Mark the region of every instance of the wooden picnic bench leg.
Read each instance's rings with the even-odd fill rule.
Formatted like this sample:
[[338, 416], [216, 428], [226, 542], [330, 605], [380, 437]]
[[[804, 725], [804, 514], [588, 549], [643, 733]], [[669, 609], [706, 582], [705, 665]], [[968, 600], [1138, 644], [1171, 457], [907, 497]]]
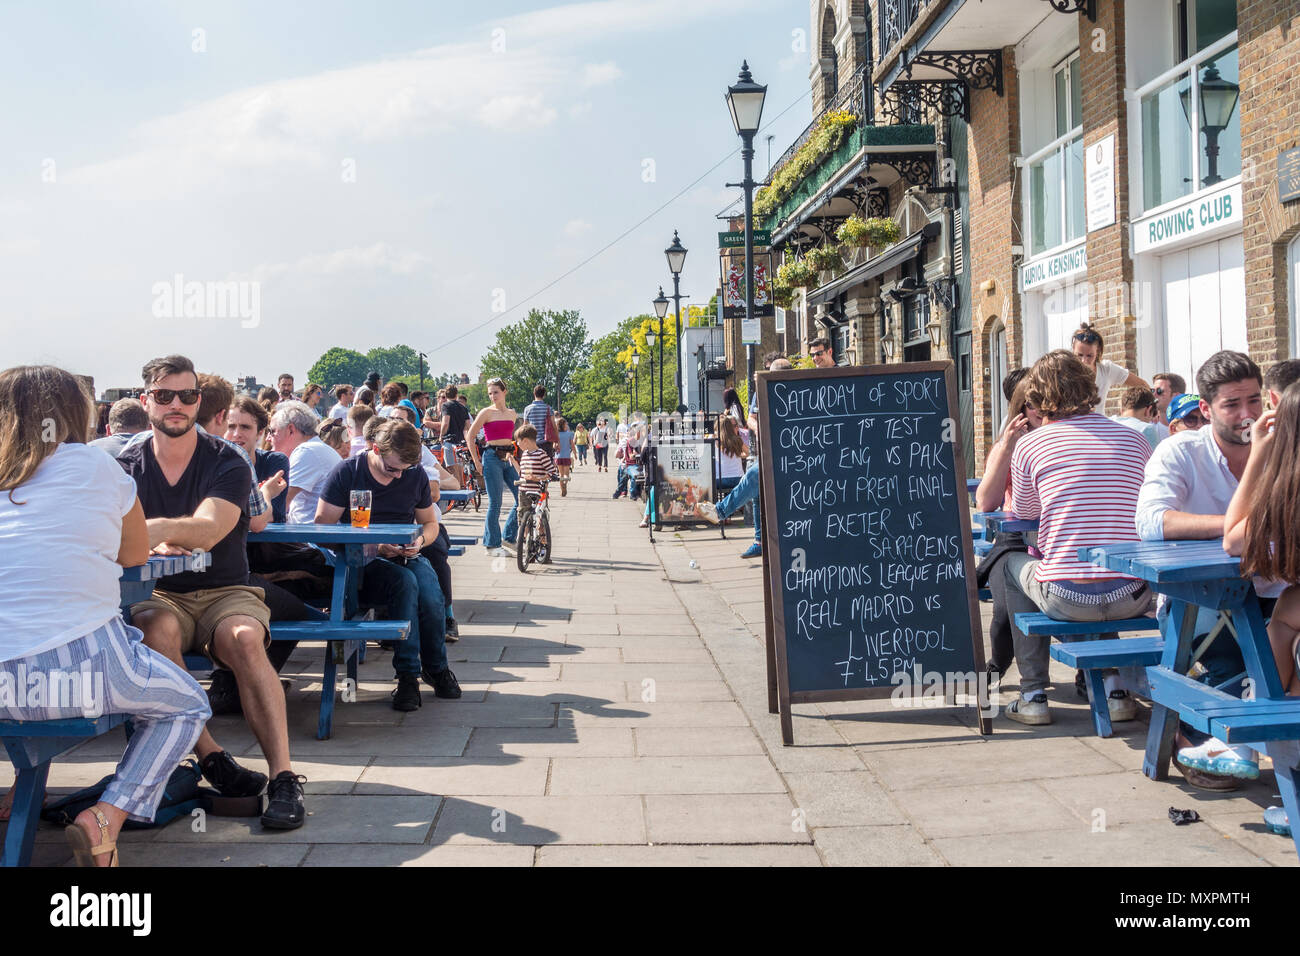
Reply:
[[1300, 798], [1297, 793], [1298, 767], [1300, 767], [1300, 741], [1274, 741], [1266, 743], [1263, 748], [1272, 761], [1279, 792], [1291, 826], [1291, 835], [1298, 854], [1300, 854]]
[[1104, 676], [1101, 668], [1091, 668], [1084, 671], [1086, 681], [1091, 700], [1091, 708], [1095, 732], [1099, 737], [1107, 738], [1112, 735], [1113, 729], [1109, 714], [1108, 698], [1104, 683]]
[[[1191, 648], [1198, 611], [1197, 606], [1179, 599], [1170, 599], [1169, 610], [1161, 626], [1164, 643], [1162, 662], [1156, 667], [1184, 675], [1190, 665]], [[1153, 701], [1142, 773], [1154, 780], [1166, 780], [1179, 723], [1179, 712]]]
[[337, 658], [341, 653], [345, 642], [329, 640], [326, 644], [324, 669], [319, 713], [317, 738], [321, 740], [330, 739], [332, 735], [332, 720], [336, 693], [337, 667]]
[[16, 767], [17, 775], [13, 790], [13, 801], [3, 851], [0, 855], [0, 867], [25, 867], [30, 865], [35, 836], [44, 799], [50, 764], [48, 758], [33, 767]]

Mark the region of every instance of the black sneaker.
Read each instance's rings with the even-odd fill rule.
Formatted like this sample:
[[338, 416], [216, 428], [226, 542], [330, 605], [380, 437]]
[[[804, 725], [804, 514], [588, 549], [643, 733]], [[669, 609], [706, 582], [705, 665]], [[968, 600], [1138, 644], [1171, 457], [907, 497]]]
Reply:
[[200, 764], [202, 776], [224, 797], [252, 797], [261, 794], [267, 785], [267, 775], [240, 766], [225, 750], [210, 753]]
[[1088, 693], [1086, 677], [1084, 671], [1080, 669], [1076, 671], [1074, 686], [1075, 685], [1076, 694], [1080, 699], [1088, 700]]
[[458, 625], [454, 618], [448, 617], [445, 623], [445, 643], [453, 643], [459, 640]]
[[449, 668], [439, 672], [431, 672], [427, 668], [422, 671], [423, 680], [435, 689], [435, 696], [444, 699], [459, 699], [462, 695], [462, 691], [454, 674]]
[[210, 687], [207, 692], [211, 711], [213, 715], [230, 715], [243, 713], [238, 686], [232, 672], [222, 669], [217, 669], [212, 672]]
[[267, 788], [268, 805], [261, 817], [262, 826], [270, 829], [289, 830], [301, 827], [305, 821], [304, 793], [303, 784], [307, 779], [290, 771], [283, 771], [271, 780]]
[[422, 699], [420, 694], [418, 678], [412, 674], [399, 674], [397, 678], [397, 687], [392, 693], [392, 708], [399, 711], [413, 711], [419, 709], [422, 705]]

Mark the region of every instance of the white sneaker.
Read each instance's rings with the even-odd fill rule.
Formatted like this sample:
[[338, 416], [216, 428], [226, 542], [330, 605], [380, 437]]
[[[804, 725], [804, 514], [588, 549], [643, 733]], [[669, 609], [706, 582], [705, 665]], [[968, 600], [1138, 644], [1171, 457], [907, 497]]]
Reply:
[[504, 548], [498, 546], [495, 548], [487, 548], [487, 555], [494, 557], [507, 556], [507, 553]]
[[717, 513], [715, 505], [711, 502], [697, 502], [696, 506], [696, 510], [698, 514], [710, 523], [715, 525], [720, 524], [720, 519]]
[[1111, 722], [1120, 722], [1135, 720], [1137, 710], [1136, 703], [1126, 690], [1117, 689], [1112, 691], [1108, 694], [1107, 705]]
[[1045, 692], [1040, 691], [1032, 693], [1029, 697], [1021, 695], [1009, 704], [1005, 711], [1007, 718], [1028, 725], [1044, 725], [1052, 722]]
[[1212, 774], [1250, 780], [1258, 779], [1259, 775], [1257, 755], [1250, 748], [1230, 746], [1214, 737], [1195, 747], [1184, 747], [1176, 753], [1176, 760], [1182, 766]]

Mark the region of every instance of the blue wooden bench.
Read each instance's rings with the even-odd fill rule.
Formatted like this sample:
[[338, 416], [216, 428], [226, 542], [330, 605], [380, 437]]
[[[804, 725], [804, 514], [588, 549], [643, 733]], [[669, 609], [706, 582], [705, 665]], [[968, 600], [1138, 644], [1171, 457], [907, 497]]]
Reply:
[[465, 535], [449, 535], [449, 544], [454, 545], [468, 546], [477, 544], [481, 541], [481, 536]]
[[1182, 720], [1198, 730], [1212, 735], [1229, 744], [1253, 743], [1263, 741], [1288, 741], [1300, 738], [1300, 698], [1288, 698], [1280, 700], [1243, 700], [1190, 678], [1167, 671], [1152, 670], [1148, 675], [1153, 691], [1157, 692], [1170, 708], [1177, 710]]
[[[270, 630], [271, 641], [325, 642], [324, 669], [320, 701], [317, 739], [332, 738], [332, 721], [337, 693], [338, 665], [345, 664], [348, 678], [355, 684], [358, 678], [358, 664], [361, 659], [360, 650], [366, 641], [395, 641], [405, 639], [411, 626], [408, 621], [385, 621], [352, 620], [343, 622], [324, 621], [272, 622]], [[189, 654], [184, 657], [187, 669], [200, 672], [212, 669], [211, 661], [204, 655]]]
[[0, 867], [29, 866], [46, 787], [50, 765], [53, 758], [88, 739], [99, 736], [121, 725], [125, 719], [124, 715], [107, 714], [94, 718], [75, 718], [41, 721], [16, 721], [0, 720], [0, 738], [16, 771], [12, 809], [3, 849], [0, 853]]
[[1015, 615], [1015, 625], [1023, 634], [1055, 637], [1063, 643], [1052, 645], [1049, 650], [1051, 658], [1083, 670], [1091, 698], [1091, 710], [1095, 731], [1099, 737], [1109, 737], [1113, 733], [1102, 672], [1106, 668], [1144, 667], [1159, 661], [1164, 642], [1159, 638], [1130, 638], [1089, 641], [1084, 638], [1101, 633], [1120, 633], [1157, 630], [1159, 625], [1155, 617], [1145, 617], [1099, 622], [1060, 621], [1040, 612], [1023, 612]]

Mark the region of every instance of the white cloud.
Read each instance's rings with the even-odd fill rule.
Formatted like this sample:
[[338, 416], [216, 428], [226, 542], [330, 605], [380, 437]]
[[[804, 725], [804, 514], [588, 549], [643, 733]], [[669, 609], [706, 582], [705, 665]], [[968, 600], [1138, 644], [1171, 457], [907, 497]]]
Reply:
[[570, 118], [576, 119], [591, 113], [593, 106], [590, 100], [572, 104], [567, 111]]
[[32, 255], [40, 252], [42, 242], [36, 238], [26, 238], [24, 239], [0, 240], [0, 256]]
[[396, 250], [381, 242], [365, 247], [355, 247], [302, 257], [292, 262], [259, 265], [239, 278], [261, 281], [293, 274], [323, 276], [355, 271], [385, 272], [395, 275], [410, 275], [431, 264], [433, 258], [417, 252]]
[[482, 106], [479, 112], [479, 118], [484, 125], [499, 130], [542, 127], [553, 122], [557, 115], [556, 109], [544, 105], [543, 97], [539, 94], [534, 96], [514, 95], [496, 97]]
[[622, 76], [622, 72], [612, 60], [604, 63], [585, 65], [583, 72], [583, 87], [591, 87], [608, 84]]
[[572, 238], [577, 238], [591, 231], [594, 227], [590, 222], [580, 219], [574, 219], [566, 223], [563, 231], [565, 236]]

